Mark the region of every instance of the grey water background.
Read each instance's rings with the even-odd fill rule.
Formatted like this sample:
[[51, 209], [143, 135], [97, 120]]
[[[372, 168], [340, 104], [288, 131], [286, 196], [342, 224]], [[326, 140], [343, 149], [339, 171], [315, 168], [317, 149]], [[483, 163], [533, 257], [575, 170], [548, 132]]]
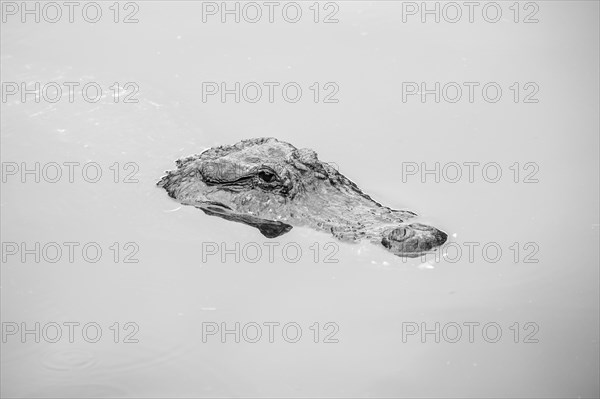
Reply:
[[[100, 101], [24, 102], [13, 96], [1, 104], [1, 155], [3, 163], [96, 162], [102, 165], [103, 179], [89, 184], [76, 173], [74, 182], [21, 182], [20, 175], [8, 177], [1, 190], [2, 242], [33, 243], [99, 242], [104, 252], [98, 263], [62, 259], [55, 263], [9, 256], [1, 268], [2, 323], [97, 322], [104, 334], [97, 343], [87, 343], [78, 333], [71, 344], [64, 335], [57, 344], [9, 335], [1, 345], [1, 394], [5, 397], [135, 397], [305, 396], [367, 397], [599, 397], [598, 289], [599, 279], [598, 2], [541, 1], [536, 24], [514, 23], [505, 2], [503, 19], [493, 25], [478, 17], [474, 23], [420, 23], [417, 16], [403, 24], [401, 3], [381, 2], [339, 2], [338, 24], [313, 23], [307, 2], [302, 4], [307, 16], [298, 23], [220, 23], [216, 17], [203, 24], [200, 2], [139, 2], [138, 24], [113, 23], [105, 2], [106, 17], [97, 23], [22, 23], [15, 17], [2, 24], [1, 54], [2, 82], [99, 82], [106, 91]], [[414, 210], [426, 221], [445, 231], [465, 251], [456, 263], [440, 257], [404, 260], [370, 244], [347, 244], [306, 228], [296, 228], [276, 239], [266, 239], [254, 228], [208, 216], [190, 207], [182, 207], [153, 185], [177, 158], [214, 146], [260, 136], [271, 136], [315, 151], [385, 206]], [[299, 82], [305, 91], [301, 102], [254, 103], [202, 99], [202, 82]], [[498, 82], [504, 90], [502, 101], [420, 102], [418, 96], [402, 102], [402, 82]], [[278, 333], [271, 344], [264, 335], [257, 344], [215, 336], [202, 342], [202, 325], [207, 323], [296, 322], [302, 327], [302, 339], [291, 345]], [[402, 175], [402, 163], [496, 162], [502, 166], [502, 180], [489, 184], [477, 173], [472, 184], [464, 176], [458, 183]], [[497, 322], [504, 334], [497, 343], [488, 343], [478, 329], [472, 344], [465, 335], [456, 343], [415, 335], [403, 341], [403, 322], [434, 327], [434, 323]], [[264, 253], [260, 260], [202, 255], [203, 244], [214, 242], [230, 247], [278, 242], [272, 263]], [[511, 83], [536, 82], [538, 103], [513, 102]], [[338, 103], [313, 102], [309, 85], [336, 82]], [[139, 103], [117, 102], [107, 86], [135, 82]], [[500, 244], [502, 255], [495, 264], [482, 257], [481, 246], [491, 242]], [[287, 261], [279, 248], [295, 242], [303, 251], [298, 262]], [[538, 164], [537, 183], [524, 183], [526, 162]], [[138, 263], [123, 263], [127, 242], [136, 243]], [[136, 343], [124, 343], [126, 322], [137, 323]], [[326, 322], [337, 324], [336, 343], [324, 343]], [[524, 342], [526, 322], [537, 324], [536, 342]], [[134, 183], [124, 183], [127, 162], [138, 164]], [[336, 243], [335, 263], [324, 262], [328, 242]], [[466, 255], [465, 242], [481, 243], [471, 262]], [[537, 264], [523, 262], [533, 247], [524, 248], [525, 243], [535, 243]], [[519, 161], [522, 174], [517, 184], [509, 167]], [[119, 161], [119, 183], [114, 183], [110, 166]], [[118, 263], [109, 248], [116, 241], [121, 249]], [[120, 322], [118, 344], [109, 327]], [[520, 327], [518, 344], [510, 327], [518, 322]], [[320, 322], [318, 344], [310, 326]], [[316, 262], [311, 248], [316, 242], [321, 252]], [[516, 242], [520, 248], [516, 263], [511, 246]]]

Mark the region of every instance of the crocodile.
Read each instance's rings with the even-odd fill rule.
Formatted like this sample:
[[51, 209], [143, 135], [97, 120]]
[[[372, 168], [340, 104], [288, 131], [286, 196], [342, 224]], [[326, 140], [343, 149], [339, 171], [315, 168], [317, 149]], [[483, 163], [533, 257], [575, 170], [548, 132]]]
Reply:
[[434, 250], [446, 242], [447, 234], [434, 227], [412, 221], [417, 215], [409, 210], [397, 210], [384, 206], [367, 195], [355, 184], [327, 162], [320, 162], [315, 151], [305, 148], [299, 149], [288, 143], [270, 137], [243, 140], [233, 145], [226, 145], [210, 148], [198, 154], [176, 160], [177, 169], [169, 171], [157, 182], [157, 186], [164, 188], [171, 197], [181, 204], [195, 207], [210, 215], [256, 227], [266, 238], [274, 238], [289, 232], [293, 226], [304, 226], [330, 233], [339, 240], [354, 242], [368, 240], [401, 257], [416, 257]]

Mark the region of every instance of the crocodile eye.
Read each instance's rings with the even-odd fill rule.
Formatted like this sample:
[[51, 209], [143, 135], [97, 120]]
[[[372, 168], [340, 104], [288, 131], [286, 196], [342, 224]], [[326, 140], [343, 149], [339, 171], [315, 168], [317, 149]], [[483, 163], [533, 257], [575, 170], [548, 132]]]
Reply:
[[275, 178], [275, 175], [267, 171], [260, 171], [258, 175], [262, 180], [268, 183], [272, 182]]

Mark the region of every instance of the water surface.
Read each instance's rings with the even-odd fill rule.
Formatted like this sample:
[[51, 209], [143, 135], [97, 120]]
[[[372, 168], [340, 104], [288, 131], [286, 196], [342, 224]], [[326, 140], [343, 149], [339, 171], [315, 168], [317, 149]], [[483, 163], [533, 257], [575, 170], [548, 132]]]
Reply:
[[[14, 19], [2, 24], [2, 82], [98, 82], [104, 88], [133, 81], [139, 88], [136, 104], [117, 103], [110, 90], [97, 103], [6, 100], [2, 105], [2, 162], [23, 163], [98, 162], [104, 178], [93, 184], [76, 175], [75, 182], [37, 183], [10, 176], [1, 186], [2, 242], [98, 243], [105, 251], [97, 263], [62, 259], [55, 263], [11, 256], [2, 264], [2, 322], [100, 324], [104, 336], [95, 344], [80, 338], [52, 343], [10, 336], [2, 346], [2, 395], [13, 397], [389, 396], [394, 397], [598, 397], [598, 294], [598, 4], [594, 2], [539, 2], [539, 24], [514, 24], [509, 13], [497, 23], [403, 23], [401, 3], [383, 2], [339, 2], [338, 24], [314, 24], [308, 17], [297, 23], [202, 23], [201, 3], [140, 2], [137, 24], [116, 24], [106, 17], [98, 23], [21, 23]], [[154, 185], [177, 158], [214, 146], [269, 135], [315, 151], [385, 206], [414, 210], [427, 222], [449, 233], [452, 242], [465, 250], [465, 243], [477, 243], [472, 261], [465, 252], [456, 262], [439, 256], [404, 260], [370, 244], [351, 245], [302, 227], [271, 241], [254, 229], [180, 206]], [[498, 82], [505, 90], [502, 102], [402, 102], [402, 82], [429, 82]], [[202, 100], [202, 82], [298, 82], [306, 91], [299, 103]], [[271, 344], [265, 336], [256, 343], [214, 337], [202, 342], [203, 324], [299, 323], [304, 336], [296, 343], [287, 343], [279, 334]], [[500, 164], [504, 175], [497, 183], [487, 183], [479, 173], [471, 184], [466, 177], [455, 183], [414, 176], [402, 177], [403, 161], [427, 165], [472, 162]], [[403, 323], [436, 324], [459, 323], [498, 323], [504, 335], [494, 344], [477, 334], [471, 343], [465, 335], [455, 343], [416, 335], [403, 342]], [[266, 247], [278, 242], [272, 261], [266, 252], [257, 260], [205, 254], [206, 243]], [[536, 82], [539, 104], [509, 101], [512, 82]], [[313, 102], [308, 86], [336, 82], [338, 103]], [[504, 252], [495, 263], [482, 254], [482, 246], [495, 242]], [[281, 250], [288, 242], [302, 249], [298, 262], [291, 262]], [[138, 246], [137, 263], [123, 263], [129, 241]], [[327, 321], [337, 324], [336, 343], [324, 343]], [[136, 343], [125, 343], [127, 322], [137, 323]], [[527, 161], [537, 165], [536, 183], [525, 183]], [[525, 343], [526, 322], [535, 323], [537, 342]], [[117, 263], [109, 246], [119, 242], [120, 257]], [[510, 166], [517, 162], [520, 172], [517, 184]], [[138, 183], [122, 182], [132, 170]], [[319, 322], [318, 344], [314, 342], [314, 322]], [[113, 182], [115, 161], [120, 172], [117, 183]], [[334, 263], [324, 262], [332, 247]], [[121, 334], [114, 343], [114, 322]], [[514, 322], [520, 332], [515, 344]]]

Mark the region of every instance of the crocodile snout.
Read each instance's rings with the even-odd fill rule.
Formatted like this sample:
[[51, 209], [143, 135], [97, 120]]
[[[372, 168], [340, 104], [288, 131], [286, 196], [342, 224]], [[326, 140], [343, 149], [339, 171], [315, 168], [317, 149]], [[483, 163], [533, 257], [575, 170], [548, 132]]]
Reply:
[[447, 239], [447, 234], [437, 228], [419, 223], [412, 223], [414, 224], [399, 226], [383, 236], [381, 243], [388, 249], [397, 255], [406, 256], [411, 256], [415, 257], [443, 245]]

